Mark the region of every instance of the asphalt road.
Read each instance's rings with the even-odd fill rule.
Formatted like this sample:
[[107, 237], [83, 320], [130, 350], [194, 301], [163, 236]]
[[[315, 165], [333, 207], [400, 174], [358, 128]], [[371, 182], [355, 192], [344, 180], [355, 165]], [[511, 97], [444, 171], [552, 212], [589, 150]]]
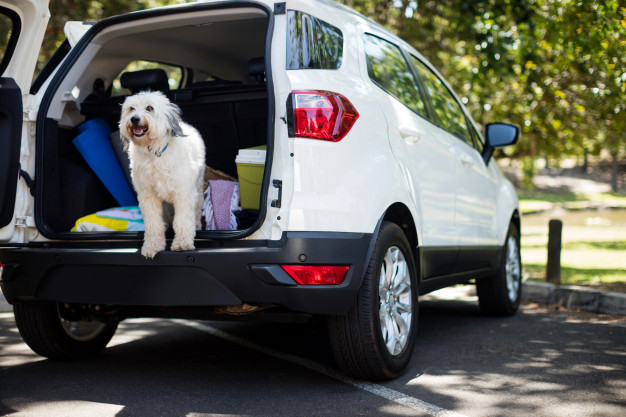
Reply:
[[466, 416], [626, 416], [626, 327], [623, 321], [608, 323], [592, 315], [554, 313], [526, 305], [514, 318], [490, 318], [481, 315], [475, 302], [425, 300], [420, 303], [418, 344], [407, 372], [396, 380], [380, 383], [353, 380], [336, 371], [322, 325], [227, 323], [153, 319], [129, 320], [123, 323], [107, 349], [96, 359], [74, 362], [55, 362], [38, 357], [22, 342], [10, 313], [0, 313], [0, 415], [44, 417], [154, 416], [195, 417], [220, 416]]

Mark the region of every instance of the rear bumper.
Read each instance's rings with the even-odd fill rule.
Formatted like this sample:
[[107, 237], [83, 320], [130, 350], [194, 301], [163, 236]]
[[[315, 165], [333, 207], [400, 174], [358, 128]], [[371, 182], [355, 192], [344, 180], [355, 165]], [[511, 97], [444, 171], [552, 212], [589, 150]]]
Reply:
[[[114, 244], [105, 243], [87, 248], [85, 244], [49, 244], [45, 247], [0, 248], [0, 263], [6, 264], [0, 283], [3, 293], [10, 303], [40, 299], [71, 303], [171, 307], [203, 307], [247, 304], [258, 305], [271, 304], [281, 306], [293, 311], [317, 314], [344, 314], [352, 305], [359, 289], [370, 250], [372, 234], [344, 233], [288, 232], [278, 241], [196, 241], [196, 250], [185, 252], [161, 252], [152, 260], [147, 260], [139, 254], [140, 242]], [[343, 284], [331, 286], [299, 286], [283, 271], [280, 265], [302, 263], [324, 265], [351, 265]]]

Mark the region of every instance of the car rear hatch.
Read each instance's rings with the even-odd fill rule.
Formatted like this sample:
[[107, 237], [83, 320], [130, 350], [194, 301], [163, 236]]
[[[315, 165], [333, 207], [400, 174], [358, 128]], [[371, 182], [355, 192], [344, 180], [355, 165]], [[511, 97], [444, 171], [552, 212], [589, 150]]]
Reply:
[[[273, 23], [272, 11], [261, 2], [206, 3], [148, 10], [105, 19], [93, 25], [71, 50], [49, 82], [44, 83], [37, 122], [35, 217], [37, 228], [45, 238], [57, 240], [137, 240], [142, 236], [132, 211], [109, 212], [110, 208], [136, 206], [125, 153], [121, 151], [118, 128], [121, 104], [127, 96], [141, 90], [160, 90], [181, 108], [183, 120], [197, 128], [203, 137], [206, 147], [207, 185], [216, 180], [232, 180], [238, 183], [244, 208], [234, 216], [233, 227], [214, 230], [198, 230], [197, 239], [227, 239], [242, 238], [253, 234], [263, 223], [271, 172], [275, 116], [272, 77], [269, 65]], [[153, 76], [157, 73], [166, 73], [167, 84], [155, 84]], [[81, 148], [80, 143], [86, 139], [90, 145]], [[81, 221], [89, 223], [83, 228], [77, 227]], [[205, 197], [211, 199], [210, 190]]]

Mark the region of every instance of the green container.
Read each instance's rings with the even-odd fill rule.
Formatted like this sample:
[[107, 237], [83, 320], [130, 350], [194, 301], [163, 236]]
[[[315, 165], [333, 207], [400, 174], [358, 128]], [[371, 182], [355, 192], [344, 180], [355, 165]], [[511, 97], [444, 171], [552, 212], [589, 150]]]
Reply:
[[260, 197], [263, 179], [265, 165], [266, 151], [267, 146], [264, 145], [245, 149], [240, 149], [236, 158], [241, 204], [242, 209], [259, 209]]

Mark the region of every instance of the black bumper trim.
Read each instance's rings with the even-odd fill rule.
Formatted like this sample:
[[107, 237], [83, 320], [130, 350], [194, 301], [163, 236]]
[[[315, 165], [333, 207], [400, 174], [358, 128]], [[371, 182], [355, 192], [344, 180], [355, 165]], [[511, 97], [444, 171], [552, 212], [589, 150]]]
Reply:
[[[8, 276], [3, 276], [0, 285], [9, 303], [38, 299], [80, 303], [167, 307], [206, 307], [243, 304], [271, 304], [281, 306], [293, 311], [317, 314], [343, 314], [353, 305], [359, 289], [367, 260], [372, 234], [354, 233], [286, 232], [280, 241], [236, 241], [221, 242], [218, 246], [197, 240], [197, 250], [185, 252], [161, 252], [152, 260], [146, 260], [139, 253], [139, 241], [113, 248], [103, 243], [102, 248], [71, 248], [51, 242], [48, 247], [0, 248], [0, 263], [19, 266]], [[350, 265], [350, 270], [343, 284], [335, 286], [299, 286], [278, 266], [284, 264], [300, 264], [304, 254], [308, 264], [327, 265]]]

